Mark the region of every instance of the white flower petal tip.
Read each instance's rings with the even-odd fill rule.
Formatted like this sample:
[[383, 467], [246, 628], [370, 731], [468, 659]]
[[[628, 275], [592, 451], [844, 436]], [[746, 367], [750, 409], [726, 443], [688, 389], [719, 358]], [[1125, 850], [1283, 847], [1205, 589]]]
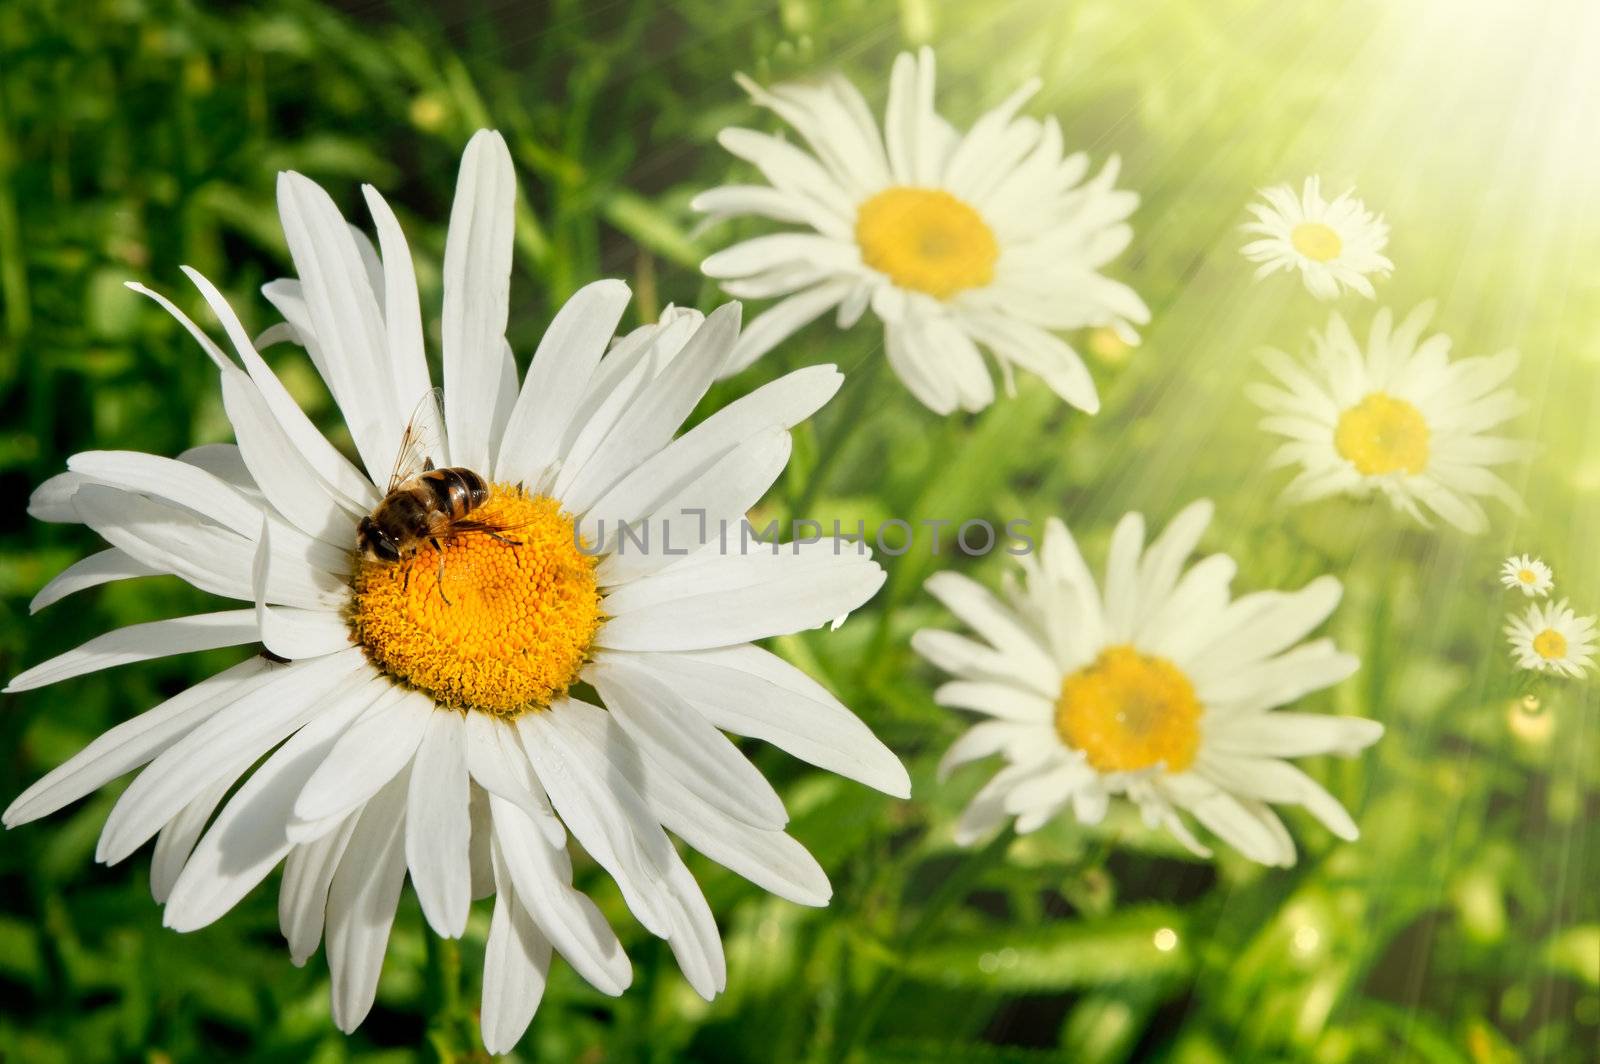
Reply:
[[1152, 826], [1163, 825], [1197, 856], [1210, 855], [1181, 818], [1185, 814], [1253, 860], [1280, 867], [1294, 862], [1294, 846], [1270, 804], [1304, 804], [1339, 837], [1354, 838], [1354, 826], [1340, 805], [1287, 759], [1324, 754], [1353, 755], [1377, 742], [1385, 730], [1378, 721], [1280, 710], [1303, 695], [1340, 683], [1360, 664], [1326, 639], [1303, 640], [1333, 612], [1343, 591], [1339, 580], [1323, 575], [1294, 592], [1263, 592], [1234, 599], [1227, 588], [1236, 566], [1222, 554], [1188, 565], [1215, 512], [1208, 499], [1187, 506], [1146, 546], [1142, 517], [1127, 515], [1112, 533], [1104, 581], [1098, 585], [1064, 525], [1051, 521], [1040, 550], [1000, 598], [962, 574], [936, 573], [924, 586], [973, 633], [972, 637], [927, 628], [913, 635], [912, 649], [954, 679], [936, 689], [934, 701], [981, 717], [943, 756], [936, 772], [941, 782], [960, 767], [998, 755], [1004, 764], [973, 799], [953, 829], [955, 840], [965, 847], [989, 837], [1009, 819], [1023, 835], [1068, 812], [1082, 824], [1098, 823], [1119, 794], [1134, 803]]
[[925, 50], [898, 56], [893, 67], [883, 122], [874, 122], [858, 89], [838, 75], [766, 87], [739, 73], [734, 80], [754, 103], [773, 112], [800, 135], [797, 142], [743, 128], [723, 128], [716, 138], [727, 151], [755, 166], [766, 183], [723, 186], [696, 194], [691, 205], [710, 221], [753, 215], [795, 228], [750, 239], [705, 257], [700, 267], [730, 295], [778, 300], [753, 319], [723, 373], [736, 373], [827, 312], [837, 309], [838, 327], [850, 328], [869, 307], [885, 324], [887, 357], [909, 391], [935, 414], [982, 410], [996, 398], [986, 357], [999, 364], [1008, 383], [1015, 367], [1038, 375], [1068, 403], [1091, 414], [1100, 408], [1093, 381], [1078, 354], [1055, 334], [1063, 330], [1104, 326], [1127, 336], [1150, 316], [1135, 292], [1099, 272], [1128, 246], [1137, 195], [1113, 187], [1120, 167], [1115, 157], [1092, 179], [1085, 155], [1065, 152], [1059, 122], [1020, 116], [1019, 110], [1042, 86], [1032, 77], [962, 135], [934, 111], [935, 56]]
[[1499, 435], [1499, 426], [1516, 416], [1526, 405], [1506, 383], [1517, 363], [1513, 354], [1449, 360], [1449, 337], [1439, 334], [1423, 338], [1430, 308], [1422, 307], [1397, 324], [1387, 308], [1376, 313], [1366, 342], [1359, 342], [1341, 317], [1333, 314], [1326, 329], [1312, 334], [1309, 353], [1300, 361], [1275, 350], [1263, 353], [1263, 361], [1273, 380], [1251, 386], [1248, 396], [1266, 411], [1261, 428], [1284, 439], [1268, 464], [1299, 469], [1283, 491], [1283, 501], [1294, 506], [1333, 496], [1386, 498], [1393, 508], [1424, 524], [1435, 516], [1469, 535], [1481, 534], [1490, 527], [1484, 500], [1493, 499], [1516, 510], [1521, 505], [1514, 491], [1492, 468], [1526, 457], [1527, 444]]

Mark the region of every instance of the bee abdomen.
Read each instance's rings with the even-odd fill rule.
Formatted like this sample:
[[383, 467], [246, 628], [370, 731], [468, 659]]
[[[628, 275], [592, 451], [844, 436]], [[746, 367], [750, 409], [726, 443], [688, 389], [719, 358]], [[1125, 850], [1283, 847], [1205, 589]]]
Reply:
[[459, 520], [488, 501], [489, 495], [488, 485], [480, 475], [464, 467], [448, 467], [430, 471], [421, 475], [420, 479], [434, 495], [438, 509]]

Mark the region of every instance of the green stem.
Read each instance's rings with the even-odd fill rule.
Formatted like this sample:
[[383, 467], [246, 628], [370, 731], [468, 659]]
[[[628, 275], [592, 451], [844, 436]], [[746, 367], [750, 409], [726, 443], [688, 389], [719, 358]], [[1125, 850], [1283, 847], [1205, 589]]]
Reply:
[[451, 1064], [462, 1057], [470, 1043], [462, 1040], [461, 987], [462, 965], [459, 942], [453, 939], [442, 939], [432, 934], [427, 934], [427, 979], [432, 1005], [427, 1037], [442, 1064]]
[[879, 375], [878, 369], [884, 358], [870, 356], [860, 372], [848, 378], [845, 387], [849, 392], [837, 420], [838, 431], [822, 450], [803, 490], [793, 506], [791, 517], [802, 518], [810, 516], [808, 511], [815, 500], [846, 441], [853, 436], [866, 409], [867, 401], [875, 391], [874, 383]]
[[984, 871], [991, 867], [1015, 837], [1013, 828], [1008, 824], [983, 848], [970, 851], [952, 873], [941, 883], [904, 939], [899, 966], [881, 973], [857, 1013], [857, 1018], [838, 1055], [838, 1059], [846, 1059], [871, 1035], [884, 1011], [905, 980], [905, 965], [925, 943], [951, 907], [963, 900]]

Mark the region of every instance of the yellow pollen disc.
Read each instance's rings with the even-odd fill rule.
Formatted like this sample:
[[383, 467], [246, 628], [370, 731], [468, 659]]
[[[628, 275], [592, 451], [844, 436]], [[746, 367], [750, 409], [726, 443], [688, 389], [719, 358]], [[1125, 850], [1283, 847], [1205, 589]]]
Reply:
[[1421, 412], [1410, 403], [1381, 392], [1373, 392], [1341, 414], [1335, 430], [1334, 441], [1337, 452], [1355, 465], [1362, 475], [1378, 475], [1401, 471], [1410, 474], [1420, 474], [1426, 468], [1429, 455], [1430, 430]]
[[1000, 248], [990, 227], [974, 208], [944, 190], [901, 186], [886, 189], [859, 205], [854, 232], [865, 264], [888, 276], [899, 287], [919, 291], [946, 300], [963, 290], [987, 285], [992, 279]]
[[1193, 762], [1200, 740], [1198, 723], [1203, 709], [1187, 676], [1170, 661], [1142, 654], [1127, 644], [1105, 648], [1094, 662], [1065, 678], [1054, 718], [1059, 735], [1068, 745], [1084, 752], [1090, 765], [1100, 772], [1136, 771], [1162, 764], [1167, 772], [1181, 772]]
[[354, 631], [371, 659], [383, 670], [450, 706], [508, 717], [543, 708], [575, 682], [603, 617], [595, 576], [596, 559], [579, 550], [572, 522], [549, 497], [526, 495], [518, 488], [495, 484], [489, 501], [470, 516], [505, 528], [502, 541], [480, 532], [458, 535], [444, 542], [443, 596], [440, 592], [439, 552], [425, 545], [411, 558], [393, 564], [362, 559], [355, 577]]
[[1547, 628], [1537, 634], [1532, 641], [1532, 647], [1539, 656], [1546, 660], [1555, 660], [1563, 658], [1566, 654], [1567, 648], [1567, 641], [1561, 633], [1553, 629]]
[[1342, 241], [1337, 232], [1326, 224], [1318, 222], [1304, 222], [1294, 226], [1290, 237], [1292, 245], [1303, 256], [1319, 262], [1328, 262], [1338, 257], [1342, 250]]
[[1535, 582], [1537, 578], [1536, 574], [1531, 569], [1523, 568], [1518, 573], [1518, 578], [1522, 583], [1531, 584]]

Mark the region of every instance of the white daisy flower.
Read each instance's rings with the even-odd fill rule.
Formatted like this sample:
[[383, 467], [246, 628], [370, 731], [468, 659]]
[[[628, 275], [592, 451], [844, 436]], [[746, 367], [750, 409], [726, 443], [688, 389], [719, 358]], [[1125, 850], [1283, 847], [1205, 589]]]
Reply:
[[1361, 200], [1346, 191], [1330, 202], [1322, 199], [1319, 177], [1308, 177], [1298, 198], [1290, 185], [1280, 185], [1260, 191], [1265, 202], [1248, 205], [1256, 220], [1241, 227], [1244, 231], [1261, 235], [1241, 249], [1249, 260], [1261, 264], [1255, 275], [1259, 279], [1280, 271], [1298, 270], [1307, 290], [1319, 300], [1332, 300], [1340, 294], [1341, 286], [1351, 288], [1371, 299], [1376, 295], [1367, 275], [1386, 277], [1393, 271], [1393, 263], [1381, 253], [1387, 244], [1389, 229], [1381, 216], [1367, 210]]
[[1528, 670], [1553, 673], [1574, 678], [1580, 677], [1591, 667], [1597, 644], [1595, 617], [1578, 617], [1564, 599], [1556, 603], [1547, 602], [1530, 604], [1522, 615], [1508, 615], [1505, 631], [1512, 650], [1512, 657], [1518, 666]]
[[786, 297], [751, 322], [724, 373], [737, 372], [818, 316], [836, 306], [839, 328], [851, 327], [868, 307], [884, 322], [887, 358], [911, 392], [935, 413], [983, 409], [994, 400], [994, 386], [979, 347], [996, 358], [1010, 390], [1013, 366], [1037, 374], [1068, 403], [1091, 413], [1099, 408], [1095, 385], [1080, 356], [1053, 331], [1106, 324], [1136, 343], [1131, 323], [1148, 322], [1148, 310], [1133, 290], [1098, 271], [1126, 248], [1133, 233], [1124, 221], [1137, 205], [1137, 194], [1113, 188], [1120, 165], [1115, 157], [1089, 181], [1085, 153], [1066, 155], [1056, 119], [1035, 120], [1016, 113], [1040, 86], [1032, 79], [962, 135], [934, 110], [934, 52], [924, 47], [916, 56], [901, 54], [893, 65], [882, 135], [860, 92], [837, 73], [813, 82], [764, 88], [740, 77], [751, 97], [790, 124], [810, 148], [809, 152], [781, 138], [743, 128], [724, 128], [718, 139], [727, 150], [757, 167], [768, 184], [722, 186], [698, 195], [692, 205], [715, 219], [751, 214], [802, 227], [801, 231], [755, 237], [708, 257], [702, 269], [738, 298]]
[[1488, 433], [1526, 408], [1524, 402], [1505, 383], [1519, 363], [1515, 352], [1450, 361], [1450, 338], [1438, 333], [1418, 342], [1433, 313], [1432, 301], [1418, 306], [1395, 328], [1387, 307], [1377, 312], [1364, 350], [1339, 314], [1333, 314], [1325, 333], [1311, 332], [1311, 355], [1302, 363], [1277, 350], [1266, 351], [1264, 361], [1277, 383], [1249, 385], [1246, 393], [1269, 413], [1260, 426], [1287, 439], [1270, 459], [1273, 466], [1295, 465], [1301, 470], [1283, 492], [1286, 502], [1301, 503], [1337, 494], [1361, 497], [1380, 492], [1396, 507], [1427, 525], [1424, 507], [1468, 534], [1485, 532], [1489, 519], [1477, 499], [1493, 495], [1515, 509], [1517, 496], [1489, 467], [1525, 456], [1527, 444]]
[[1520, 590], [1527, 598], [1544, 597], [1553, 589], [1554, 583], [1552, 569], [1541, 560], [1524, 554], [1507, 558], [1501, 567], [1500, 578], [1504, 588]]
[[1218, 553], [1184, 568], [1213, 514], [1209, 501], [1188, 506], [1146, 550], [1142, 516], [1127, 514], [1113, 532], [1102, 589], [1095, 582], [1072, 537], [1059, 519], [1049, 521], [1039, 554], [1022, 558], [1023, 580], [1008, 574], [1002, 598], [956, 572], [937, 573], [926, 586], [978, 639], [934, 629], [916, 632], [912, 647], [953, 678], [934, 693], [939, 704], [978, 713], [983, 719], [953, 744], [938, 767], [942, 778], [959, 766], [999, 753], [1006, 764], [978, 793], [955, 826], [957, 842], [971, 844], [1013, 816], [1019, 833], [1034, 831], [1069, 806], [1082, 824], [1099, 823], [1114, 795], [1127, 795], [1152, 827], [1163, 825], [1196, 854], [1210, 856], [1179, 815], [1184, 812], [1251, 859], [1274, 866], [1294, 863], [1295, 845], [1269, 803], [1302, 804], [1337, 836], [1354, 840], [1358, 829], [1339, 802], [1287, 759], [1329, 753], [1351, 756], [1380, 738], [1384, 728], [1373, 720], [1274, 710], [1353, 674], [1359, 661], [1324, 639], [1302, 642], [1333, 610], [1342, 593], [1338, 580], [1323, 576], [1297, 592], [1268, 591], [1230, 598], [1235, 561]]
[[[708, 999], [725, 986], [725, 963], [714, 918], [666, 831], [773, 893], [806, 905], [825, 905], [831, 891], [823, 870], [785, 830], [783, 802], [722, 731], [762, 738], [818, 765], [903, 797], [909, 781], [897, 758], [819, 684], [750, 641], [821, 625], [863, 604], [884, 579], [873, 560], [827, 541], [777, 553], [717, 544], [719, 521], [739, 521], [786, 466], [790, 427], [826, 403], [842, 379], [832, 366], [786, 375], [676, 435], [735, 345], [738, 305], [702, 317], [682, 310], [607, 347], [630, 294], [621, 282], [601, 281], [578, 292], [553, 319], [521, 384], [506, 340], [515, 176], [502, 138], [484, 131], [466, 149], [445, 250], [442, 326], [446, 438], [429, 458], [478, 472], [492, 487], [470, 517], [494, 532], [456, 535], [394, 562], [355, 553], [359, 523], [381, 504], [415, 401], [431, 387], [410, 253], [392, 212], [371, 186], [364, 190], [378, 232], [378, 250], [350, 228], [323, 189], [293, 172], [279, 177], [280, 212], [299, 278], [266, 286], [287, 322], [271, 331], [303, 342], [338, 404], [362, 462], [351, 464], [296, 406], [216, 288], [191, 270], [242, 366], [163, 297], [140, 288], [175, 315], [214, 360], [238, 444], [200, 447], [175, 460], [124, 451], [82, 453], [33, 496], [35, 517], [88, 524], [111, 544], [51, 581], [34, 608], [107, 581], [167, 572], [246, 607], [123, 628], [24, 672], [6, 690], [25, 691], [119, 664], [210, 648], [264, 644], [265, 651], [109, 731], [19, 797], [3, 815], [8, 828], [41, 817], [144, 765], [106, 822], [96, 857], [116, 863], [155, 836], [152, 885], [169, 927], [188, 932], [217, 920], [282, 862], [281, 925], [297, 964], [326, 940], [336, 1024], [351, 1031], [371, 1008], [401, 885], [409, 874], [430, 927], [445, 937], [462, 935], [473, 898], [495, 895], [484, 973], [483, 1042], [493, 1052], [510, 1049], [534, 1015], [554, 950], [599, 990], [618, 995], [631, 981], [630, 963], [599, 909], [573, 886], [567, 832], [614, 878], [641, 925], [668, 940], [691, 986]], [[670, 532], [671, 549], [621, 550], [614, 523], [624, 518]], [[592, 686], [604, 708], [569, 693], [578, 682]]]

